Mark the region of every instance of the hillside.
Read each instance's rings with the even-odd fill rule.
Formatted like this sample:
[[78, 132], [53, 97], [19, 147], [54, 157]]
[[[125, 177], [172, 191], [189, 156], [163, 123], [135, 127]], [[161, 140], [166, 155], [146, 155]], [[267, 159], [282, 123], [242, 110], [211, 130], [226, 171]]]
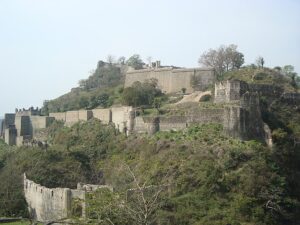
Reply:
[[[107, 184], [113, 186], [114, 192], [99, 191], [87, 197], [87, 218], [90, 224], [125, 224], [195, 225], [221, 225], [225, 224], [244, 225], [298, 225], [300, 220], [300, 155], [299, 151], [300, 135], [300, 113], [298, 105], [282, 98], [260, 96], [260, 107], [263, 121], [270, 127], [274, 147], [268, 147], [263, 143], [255, 140], [243, 141], [229, 137], [224, 134], [222, 124], [215, 123], [203, 124], [196, 124], [180, 131], [158, 132], [152, 136], [145, 134], [134, 134], [127, 136], [117, 131], [112, 124], [106, 125], [95, 119], [77, 123], [70, 127], [65, 127], [62, 122], [56, 121], [44, 132], [48, 134], [49, 148], [8, 146], [0, 140], [0, 179], [2, 184], [0, 188], [0, 216], [29, 216], [23, 194], [22, 174], [26, 172], [28, 178], [48, 188], [62, 187], [75, 188], [78, 182], [96, 184]], [[122, 84], [124, 71], [116, 65], [99, 63], [95, 72], [86, 80], [80, 82], [81, 86], [62, 96], [45, 104], [43, 112], [61, 111], [85, 108], [105, 107], [128, 100], [128, 103], [141, 101], [140, 105], [147, 100], [147, 106], [142, 106], [138, 113], [145, 115], [181, 116], [192, 110], [220, 107], [208, 97], [200, 102], [194, 101], [177, 104], [183, 97], [183, 93], [165, 96], [150, 82], [137, 85], [123, 90]], [[288, 92], [297, 91], [292, 78], [272, 69], [243, 68], [225, 73], [224, 79], [237, 79], [256, 84], [272, 84]], [[77, 206], [75, 202], [72, 208], [76, 220]], [[137, 100], [132, 101], [133, 95]], [[79, 224], [86, 223], [80, 220]], [[113, 77], [108, 79], [105, 75]]]
[[[278, 69], [262, 68], [244, 67], [239, 70], [235, 70], [231, 71], [225, 73], [223, 80], [234, 79], [236, 79], [244, 81], [248, 83], [261, 84], [265, 84], [277, 86], [282, 87], [285, 91], [290, 92], [294, 92], [296, 87], [294, 83], [293, 84], [293, 79], [287, 74], [285, 74], [279, 70]], [[299, 86], [299, 76], [296, 81]]]
[[44, 114], [48, 114], [50, 112], [61, 112], [73, 110], [84, 109], [89, 109], [99, 107], [107, 107], [116, 104], [120, 103], [120, 92], [122, 91], [123, 87], [125, 72], [128, 66], [119, 64], [106, 63], [102, 61], [99, 61], [95, 70], [88, 78], [79, 81], [79, 86], [74, 88], [68, 93], [57, 98], [52, 100], [45, 100], [42, 110]]

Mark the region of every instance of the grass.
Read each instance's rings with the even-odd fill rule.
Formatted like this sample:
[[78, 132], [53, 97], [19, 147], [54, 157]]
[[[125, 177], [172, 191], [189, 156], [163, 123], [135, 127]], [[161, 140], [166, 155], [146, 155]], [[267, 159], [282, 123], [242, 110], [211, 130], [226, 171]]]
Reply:
[[3, 223], [0, 224], [2, 225], [30, 225], [31, 224], [30, 221], [19, 221], [17, 222]]

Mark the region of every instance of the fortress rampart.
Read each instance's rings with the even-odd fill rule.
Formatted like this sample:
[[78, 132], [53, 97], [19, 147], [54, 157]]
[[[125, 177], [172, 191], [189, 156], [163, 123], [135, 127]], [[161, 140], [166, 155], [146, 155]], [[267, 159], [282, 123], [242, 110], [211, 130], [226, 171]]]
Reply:
[[213, 85], [215, 81], [215, 77], [214, 70], [210, 68], [203, 68], [181, 69], [176, 69], [172, 67], [167, 67], [165, 68], [150, 68], [138, 70], [128, 71], [126, 75], [125, 82], [125, 87], [130, 87], [135, 81], [143, 82], [149, 80], [153, 78], [157, 80], [158, 84], [158, 88], [162, 90], [165, 93], [172, 93], [181, 92], [183, 87], [186, 89], [186, 93], [191, 93], [195, 90], [205, 90], [209, 85]]
[[32, 107], [28, 109], [19, 109], [21, 110], [16, 109], [15, 113], [5, 114], [4, 119], [3, 126], [4, 138], [6, 143], [10, 145], [17, 145], [19, 146], [23, 144], [32, 140], [37, 132], [38, 132], [42, 129], [47, 128], [54, 121], [55, 117], [41, 116], [40, 114], [40, 110]]
[[[263, 123], [259, 105], [259, 100], [260, 96], [265, 96], [269, 101], [278, 100], [283, 100], [288, 103], [297, 104], [300, 102], [300, 93], [284, 93], [281, 88], [271, 85], [249, 84], [245, 82], [236, 80], [230, 80], [221, 82], [215, 84], [214, 93], [214, 102], [216, 106], [212, 108], [203, 108], [199, 109], [189, 108], [184, 115], [180, 115], [138, 116], [135, 109], [129, 106], [112, 107], [107, 109], [101, 109], [70, 111], [65, 112], [51, 113], [49, 117], [37, 115], [40, 110], [31, 108], [25, 111], [17, 110], [15, 114], [5, 114], [2, 135], [5, 139], [6, 143], [10, 145], [21, 145], [37, 137], [37, 133], [43, 129], [48, 127], [54, 120], [60, 120], [64, 122], [66, 126], [71, 126], [80, 121], [87, 121], [92, 118], [96, 118], [105, 124], [111, 123], [115, 125], [116, 129], [127, 134], [134, 133], [147, 133], [152, 134], [158, 131], [180, 130], [185, 128], [194, 124], [213, 123], [218, 123], [223, 124], [224, 132], [230, 136], [244, 140], [253, 139], [266, 139], [266, 133], [271, 133], [267, 125]], [[186, 72], [190, 72], [190, 69], [175, 69], [175, 73]], [[164, 71], [169, 72], [169, 68], [162, 68], [158, 71]], [[146, 72], [150, 69], [140, 71], [141, 73]], [[134, 70], [133, 74], [137, 73]]]
[[64, 122], [66, 126], [71, 126], [76, 123], [80, 121], [86, 121], [92, 118], [96, 118], [100, 120], [103, 124], [113, 123], [119, 131], [123, 132], [125, 128], [125, 130], [130, 130], [132, 125], [130, 122], [132, 116], [134, 112], [132, 107], [130, 106], [122, 106], [118, 107], [114, 107], [106, 109], [81, 110], [77, 111], [71, 111], [55, 113], [50, 113], [50, 117], [52, 117], [56, 119], [56, 120], [60, 120]]

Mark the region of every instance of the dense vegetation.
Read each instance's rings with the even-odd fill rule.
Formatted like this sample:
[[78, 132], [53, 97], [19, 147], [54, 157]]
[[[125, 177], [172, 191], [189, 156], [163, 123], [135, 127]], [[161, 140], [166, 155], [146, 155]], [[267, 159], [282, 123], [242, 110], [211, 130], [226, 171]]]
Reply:
[[140, 82], [136, 82], [130, 87], [125, 88], [122, 95], [123, 104], [133, 106], [135, 107], [140, 106], [152, 106], [156, 108], [159, 108], [162, 101], [167, 99], [167, 98], [161, 91], [157, 86], [157, 81], [154, 79], [150, 80], [142, 83]]

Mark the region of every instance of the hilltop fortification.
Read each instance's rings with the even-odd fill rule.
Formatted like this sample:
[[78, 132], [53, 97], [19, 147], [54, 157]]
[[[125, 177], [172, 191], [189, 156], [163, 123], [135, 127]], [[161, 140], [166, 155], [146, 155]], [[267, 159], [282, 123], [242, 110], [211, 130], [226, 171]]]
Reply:
[[196, 90], [202, 91], [211, 85], [213, 85], [215, 81], [215, 74], [213, 68], [189, 68], [165, 67], [161, 67], [159, 60], [154, 67], [150, 67], [145, 69], [135, 70], [131, 70], [127, 71], [125, 81], [125, 87], [130, 87], [135, 81], [144, 82], [145, 80], [156, 79], [158, 83], [158, 88], [162, 90], [165, 93], [171, 93], [182, 92], [183, 87], [186, 91], [186, 93], [191, 93]]
[[60, 120], [64, 122], [66, 126], [70, 126], [80, 121], [86, 121], [90, 119], [95, 118], [106, 124], [110, 123], [115, 125], [116, 129], [127, 134], [136, 133], [144, 133], [153, 134], [159, 131], [167, 131], [184, 129], [194, 124], [213, 123], [219, 123], [223, 124], [224, 131], [227, 135], [244, 140], [255, 139], [265, 140], [269, 144], [271, 144], [270, 130], [262, 119], [259, 100], [260, 96], [267, 96], [268, 101], [281, 98], [294, 104], [300, 101], [300, 94], [294, 93], [285, 93], [281, 88], [271, 85], [267, 85], [249, 84], [245, 82], [236, 80], [228, 80], [221, 82], [215, 83], [213, 100], [214, 98], [214, 108], [203, 108], [199, 107], [193, 108], [187, 108], [184, 115], [168, 115], [148, 116], [140, 115], [137, 109], [128, 106], [114, 107], [103, 109], [83, 110], [54, 113], [50, 113], [50, 116], [41, 116], [39, 111], [32, 108], [25, 110], [16, 110], [15, 114], [5, 114], [5, 118], [3, 124], [5, 142], [10, 145], [21, 145], [34, 139], [36, 134], [41, 130], [48, 127], [53, 120]]

